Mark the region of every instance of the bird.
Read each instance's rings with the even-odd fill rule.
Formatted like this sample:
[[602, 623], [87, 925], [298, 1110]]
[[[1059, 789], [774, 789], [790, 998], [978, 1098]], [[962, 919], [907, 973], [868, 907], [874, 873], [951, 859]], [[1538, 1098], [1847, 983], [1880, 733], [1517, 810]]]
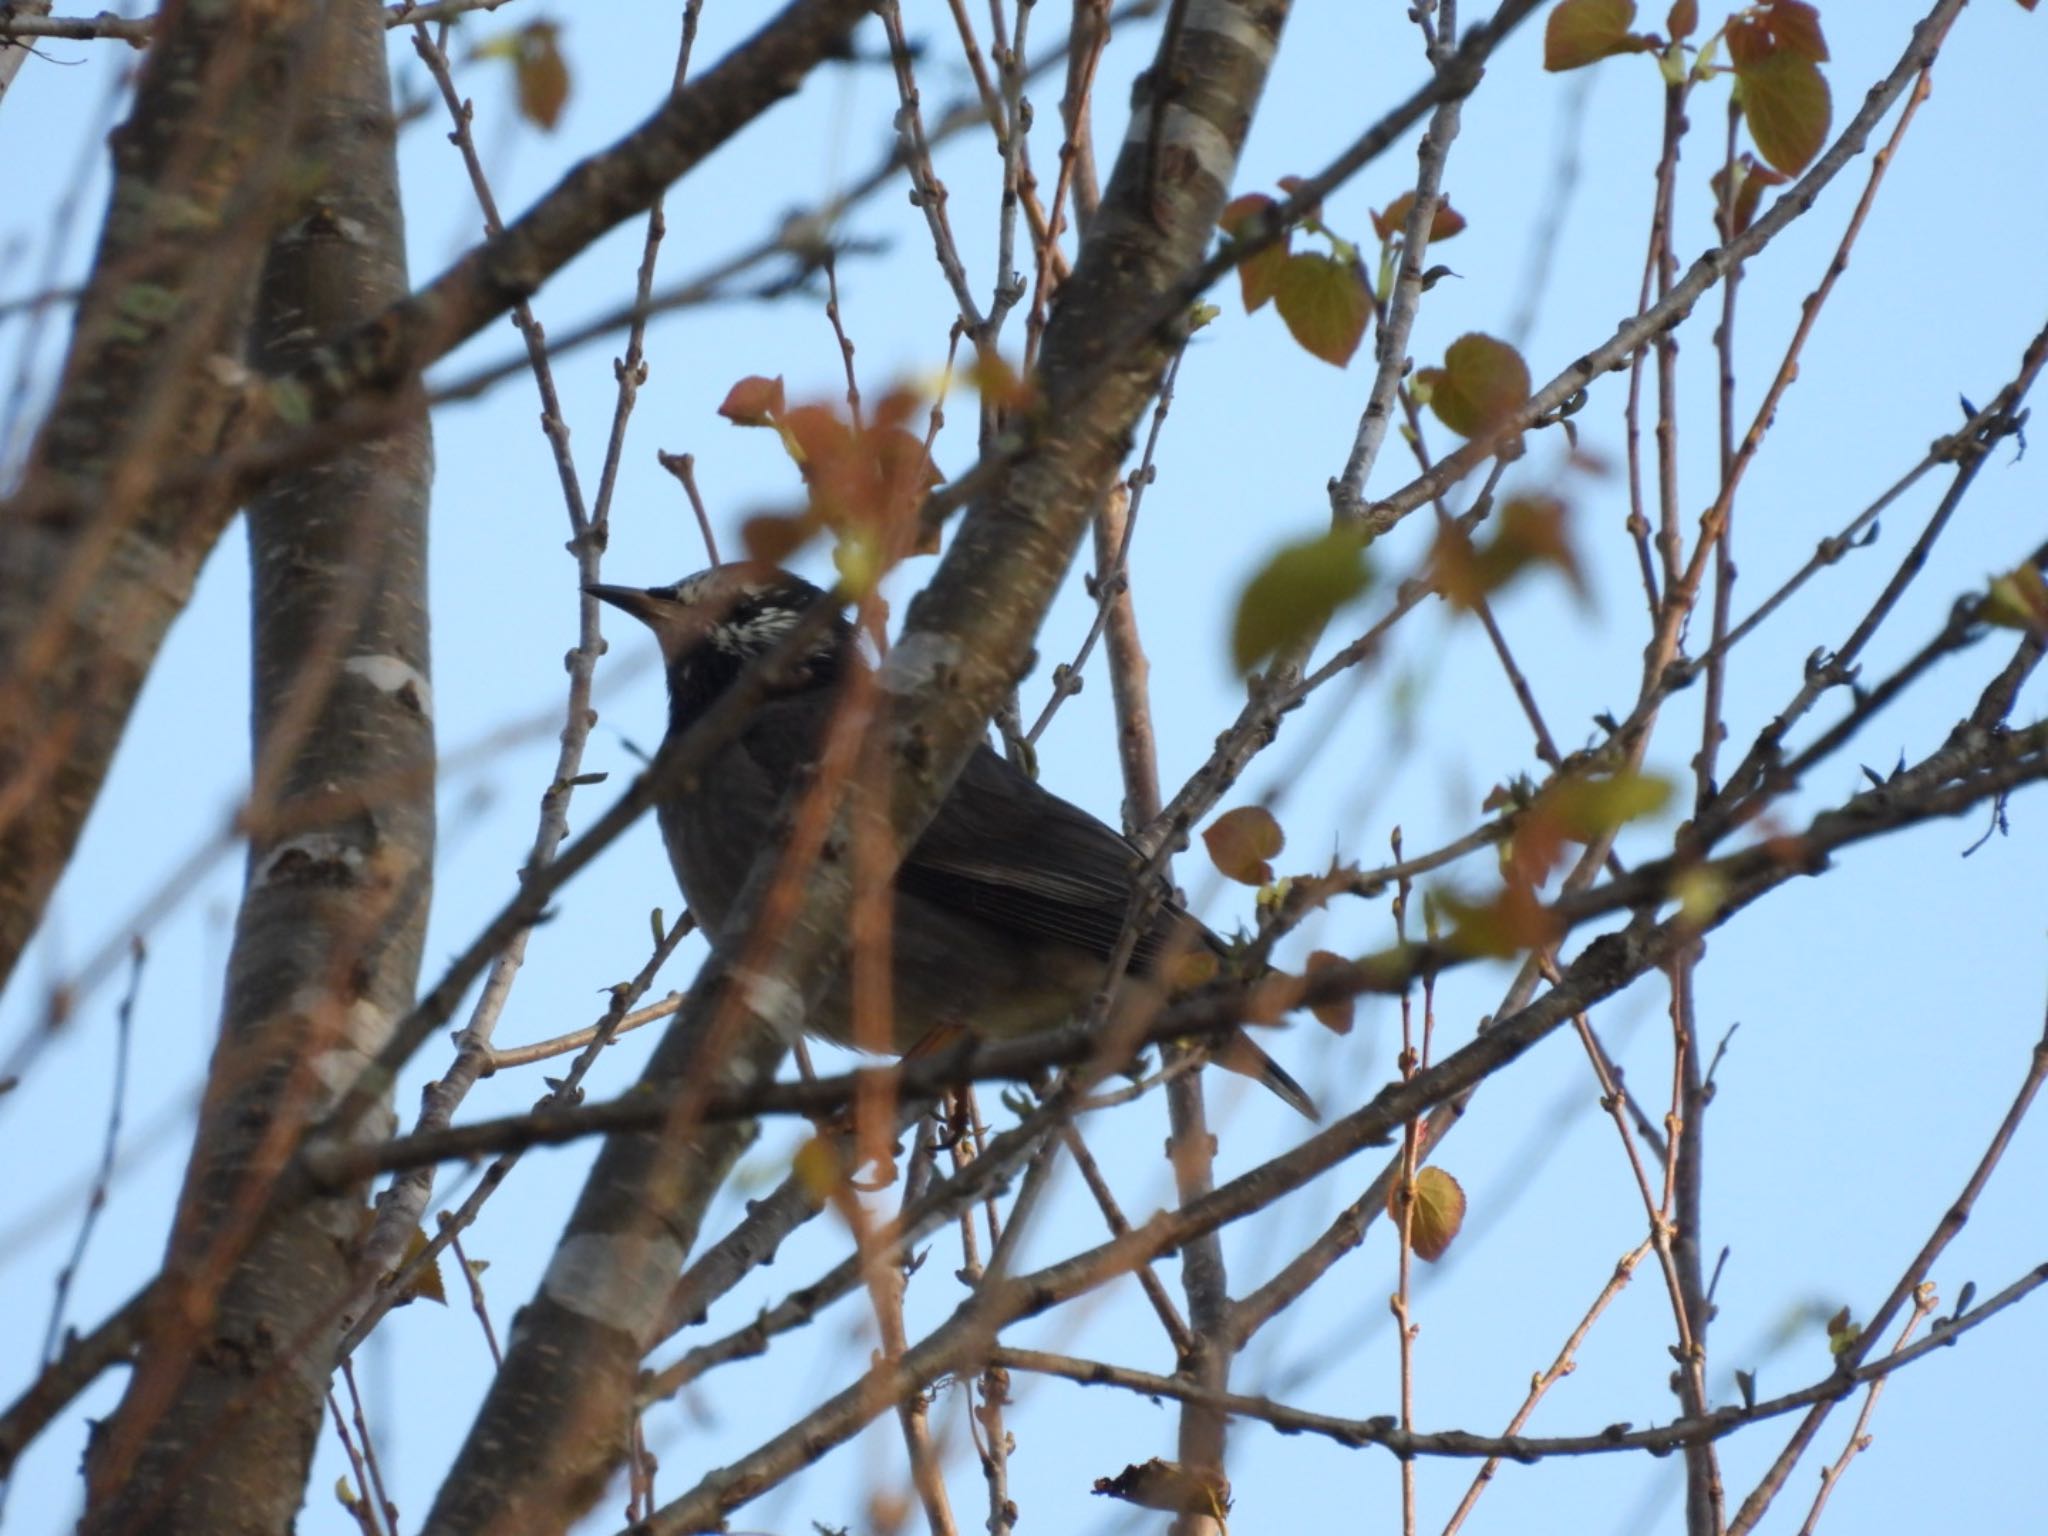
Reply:
[[[1186, 955], [1224, 957], [1224, 942], [1184, 909], [1164, 877], [1146, 874], [1144, 856], [1123, 834], [1045, 787], [985, 742], [978, 744], [930, 821], [903, 856], [893, 885], [890, 1046], [899, 1056], [933, 1048], [959, 1035], [1010, 1039], [1084, 1018], [1118, 949], [1141, 879], [1154, 886], [1155, 913], [1133, 947], [1118, 1007], [1158, 1009]], [[671, 743], [690, 730], [758, 662], [802, 634], [760, 679], [757, 700], [689, 783], [660, 794], [654, 809], [666, 849], [690, 910], [717, 951], [726, 952], [745, 937], [733, 929], [738, 898], [757, 857], [776, 838], [787, 793], [816, 765], [841, 682], [869, 664], [842, 607], [812, 582], [767, 562], [736, 560], [655, 588], [590, 583], [584, 590], [651, 629], [665, 661]], [[1239, 1029], [1215, 1045], [1213, 1060], [1260, 1082], [1311, 1121], [1321, 1117], [1309, 1094]], [[802, 1020], [806, 1032], [845, 1045], [855, 1045], [844, 966]]]

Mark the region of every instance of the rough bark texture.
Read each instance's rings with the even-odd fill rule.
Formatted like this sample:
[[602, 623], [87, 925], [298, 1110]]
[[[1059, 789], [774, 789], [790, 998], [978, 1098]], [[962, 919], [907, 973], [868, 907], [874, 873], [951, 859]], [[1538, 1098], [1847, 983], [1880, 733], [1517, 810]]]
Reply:
[[844, 49], [868, 0], [795, 0], [701, 81], [674, 96], [627, 138], [585, 161], [531, 211], [422, 290], [355, 319], [337, 343], [294, 359], [293, 379], [241, 387], [232, 369], [196, 367], [240, 332], [247, 281], [271, 225], [267, 193], [286, 163], [280, 124], [306, 62], [282, 51], [254, 68], [260, 38], [304, 38], [308, 0], [268, 4], [168, 6], [133, 118], [117, 145], [117, 190], [63, 386], [20, 493], [0, 511], [0, 987], [4, 987], [72, 850], [151, 661], [228, 516], [236, 485], [204, 474], [233, 412], [237, 442], [267, 429], [289, 433], [281, 409], [328, 411], [362, 391], [404, 392], [428, 364], [538, 289], [548, 277], [797, 87], [814, 66]]
[[0, 987], [4, 987], [73, 848], [152, 659], [232, 509], [205, 486], [168, 491], [158, 482], [165, 466], [200, 460], [217, 442], [226, 417], [254, 273], [275, 217], [275, 193], [290, 160], [280, 149], [312, 10], [301, 0], [262, 6], [171, 6], [144, 69], [131, 118], [112, 138], [115, 188], [60, 385], [13, 504], [0, 507]]
[[[228, 973], [223, 1027], [147, 1343], [122, 1407], [92, 1448], [87, 1528], [97, 1532], [273, 1533], [290, 1529], [304, 1491], [364, 1207], [359, 1191], [301, 1204], [274, 1218], [260, 1219], [275, 1176], [302, 1130], [379, 1048], [416, 987], [433, 855], [433, 750], [426, 608], [426, 511], [431, 455], [424, 416], [313, 471], [284, 479], [251, 508], [255, 768], [249, 871]], [[273, 240], [258, 297], [254, 362], [272, 372], [288, 367], [318, 340], [381, 312], [407, 292], [381, 7], [372, 0], [336, 0], [317, 67], [294, 81], [304, 119], [297, 145], [305, 197]]]

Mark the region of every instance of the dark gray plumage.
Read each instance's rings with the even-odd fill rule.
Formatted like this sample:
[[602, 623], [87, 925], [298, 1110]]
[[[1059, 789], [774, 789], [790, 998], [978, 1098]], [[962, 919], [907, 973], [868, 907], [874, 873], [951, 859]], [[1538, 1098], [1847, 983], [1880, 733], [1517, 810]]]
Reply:
[[[905, 1052], [953, 1029], [1006, 1037], [1057, 1027], [1079, 1016], [1100, 987], [1126, 921], [1142, 859], [1117, 831], [1052, 793], [985, 745], [979, 746], [898, 871], [892, 933], [893, 1048]], [[656, 807], [661, 830], [685, 898], [715, 946], [738, 940], [726, 927], [753, 861], [776, 831], [788, 787], [816, 761], [840, 676], [864, 664], [846, 621], [834, 612], [801, 656], [785, 658], [770, 689], [737, 735], [706, 764], [691, 792], [671, 795]], [[593, 585], [588, 591], [650, 625], [667, 664], [671, 735], [687, 730], [752, 661], [769, 653], [824, 596], [815, 586], [771, 565], [720, 566], [658, 589]], [[1224, 949], [1213, 933], [1178, 906], [1162, 881], [1159, 914], [1135, 946], [1123, 994], [1129, 1008], [1155, 1009], [1164, 999], [1156, 970], [1172, 956]], [[1305, 1091], [1240, 1033], [1217, 1050], [1219, 1062], [1258, 1079], [1310, 1119], [1317, 1111]], [[804, 1023], [815, 1035], [850, 1044], [844, 981], [832, 987]]]

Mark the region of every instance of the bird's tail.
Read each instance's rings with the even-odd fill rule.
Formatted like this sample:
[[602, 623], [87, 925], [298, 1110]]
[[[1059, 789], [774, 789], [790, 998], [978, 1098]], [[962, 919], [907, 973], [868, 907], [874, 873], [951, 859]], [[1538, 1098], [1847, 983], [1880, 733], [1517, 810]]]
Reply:
[[1320, 1111], [1306, 1090], [1240, 1029], [1227, 1036], [1215, 1047], [1212, 1058], [1218, 1065], [1261, 1083], [1287, 1104], [1312, 1122], [1321, 1123]]

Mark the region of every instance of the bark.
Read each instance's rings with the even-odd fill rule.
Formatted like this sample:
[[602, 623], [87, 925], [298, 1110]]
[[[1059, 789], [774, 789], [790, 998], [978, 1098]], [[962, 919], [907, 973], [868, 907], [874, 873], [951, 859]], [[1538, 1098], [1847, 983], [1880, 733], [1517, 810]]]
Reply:
[[[223, 1027], [146, 1343], [121, 1408], [91, 1448], [87, 1530], [272, 1534], [290, 1528], [302, 1499], [365, 1205], [359, 1187], [263, 1216], [277, 1174], [303, 1130], [379, 1049], [415, 989], [434, 851], [433, 756], [426, 606], [426, 513], [431, 455], [424, 413], [317, 469], [283, 479], [249, 509], [254, 644], [254, 770], [247, 883], [229, 966]], [[384, 310], [407, 292], [382, 11], [374, 0], [335, 0], [317, 64], [293, 80], [304, 118], [295, 145], [302, 199], [271, 244], [257, 304], [253, 362], [272, 373], [290, 367], [316, 342]]]
[[175, 7], [145, 65], [131, 118], [112, 138], [115, 180], [107, 218], [53, 406], [33, 449], [19, 494], [0, 509], [0, 987], [4, 987], [75, 844], [149, 665], [232, 509], [203, 486], [162, 486], [164, 467], [204, 459], [224, 428], [254, 277], [290, 164], [281, 147], [302, 55], [311, 42], [304, 0], [264, 5]]
[[255, 494], [270, 476], [219, 451], [231, 414], [239, 446], [266, 432], [287, 438], [307, 412], [324, 416], [361, 395], [404, 396], [426, 366], [539, 289], [545, 280], [793, 90], [820, 61], [843, 52], [868, 0], [795, 0], [699, 82], [673, 96], [640, 128], [582, 164], [500, 237], [486, 242], [421, 291], [356, 317], [332, 346], [296, 357], [290, 375], [240, 386], [232, 368], [196, 366], [227, 351], [269, 219], [247, 219], [288, 158], [271, 149], [304, 60], [251, 69], [253, 27], [289, 37], [308, 0], [256, 5], [184, 6], [167, 18], [122, 149], [113, 207], [57, 407], [20, 491], [0, 511], [0, 987], [4, 987], [75, 844], [146, 672], [239, 494]]

